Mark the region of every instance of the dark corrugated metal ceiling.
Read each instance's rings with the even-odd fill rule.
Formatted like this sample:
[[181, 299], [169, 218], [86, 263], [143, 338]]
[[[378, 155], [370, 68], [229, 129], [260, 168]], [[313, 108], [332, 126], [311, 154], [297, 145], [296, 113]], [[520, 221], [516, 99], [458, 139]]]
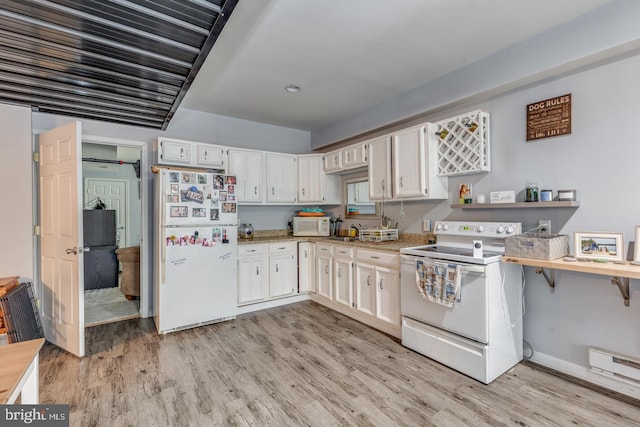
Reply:
[[36, 111], [155, 128], [165, 129], [239, 0], [0, 0], [0, 102], [29, 105]]

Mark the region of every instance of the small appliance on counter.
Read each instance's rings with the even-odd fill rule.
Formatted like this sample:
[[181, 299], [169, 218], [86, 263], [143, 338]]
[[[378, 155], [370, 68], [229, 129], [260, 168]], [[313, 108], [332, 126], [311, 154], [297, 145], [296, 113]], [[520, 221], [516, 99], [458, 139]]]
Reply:
[[330, 218], [326, 216], [318, 217], [302, 217], [298, 216], [293, 218], [293, 236], [330, 236]]
[[251, 224], [244, 223], [239, 225], [238, 231], [239, 237], [242, 239], [253, 239], [254, 235], [254, 229], [252, 225], [253, 224]]

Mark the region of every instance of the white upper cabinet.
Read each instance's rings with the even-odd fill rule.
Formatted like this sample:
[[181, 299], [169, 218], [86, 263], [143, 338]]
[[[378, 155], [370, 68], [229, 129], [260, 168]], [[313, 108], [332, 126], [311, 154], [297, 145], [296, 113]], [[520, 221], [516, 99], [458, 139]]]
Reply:
[[188, 141], [177, 140], [165, 138], [159, 138], [157, 149], [158, 158], [157, 160], [158, 164], [179, 165], [191, 165], [192, 161], [193, 143]]
[[303, 155], [297, 156], [298, 180], [298, 197], [297, 199], [299, 204], [338, 204], [342, 203], [340, 185], [341, 181], [339, 176], [326, 174], [323, 170], [323, 155]]
[[327, 153], [324, 156], [324, 171], [327, 173], [340, 173], [352, 170], [358, 168], [368, 166], [368, 143], [362, 142], [350, 146]]
[[222, 169], [227, 169], [227, 147], [217, 146], [219, 145], [202, 144], [198, 143], [196, 146], [196, 158], [195, 165], [199, 167]]
[[391, 167], [391, 138], [389, 135], [377, 138], [368, 142], [369, 152], [369, 167], [368, 171], [369, 185], [369, 195], [370, 200], [389, 200], [392, 198]]
[[258, 204], [264, 202], [263, 157], [262, 151], [229, 149], [228, 152], [228, 173], [236, 176], [237, 181], [236, 188], [236, 199], [238, 203], [253, 204]]
[[268, 203], [295, 203], [297, 198], [297, 179], [296, 156], [287, 154], [277, 153], [266, 153], [266, 170], [267, 178], [266, 199]]
[[342, 154], [341, 150], [331, 152], [327, 153], [323, 156], [324, 162], [324, 171], [328, 173], [341, 171], [343, 169]]
[[437, 126], [429, 123], [398, 131], [392, 134], [375, 139], [369, 142], [369, 168], [370, 200], [433, 199], [448, 199], [448, 182], [446, 178], [437, 176], [437, 142], [432, 138], [427, 138], [427, 132], [435, 133]]
[[158, 156], [157, 160], [158, 164], [186, 166], [190, 166], [198, 168], [219, 169], [227, 169], [227, 147], [216, 145], [160, 137], [162, 138], [158, 138], [157, 151]]
[[343, 163], [343, 169], [348, 170], [360, 167], [366, 167], [368, 164], [368, 154], [367, 156], [368, 144], [366, 143], [360, 143], [353, 145], [346, 148], [342, 151]]
[[393, 166], [394, 188], [394, 198], [431, 199], [448, 199], [448, 179], [437, 176], [437, 142], [432, 138], [428, 138], [427, 133], [434, 134], [438, 126], [428, 123], [394, 133], [393, 138]]
[[324, 198], [324, 181], [325, 175], [322, 169], [322, 155], [312, 155], [308, 156], [298, 156], [298, 203], [322, 203]]

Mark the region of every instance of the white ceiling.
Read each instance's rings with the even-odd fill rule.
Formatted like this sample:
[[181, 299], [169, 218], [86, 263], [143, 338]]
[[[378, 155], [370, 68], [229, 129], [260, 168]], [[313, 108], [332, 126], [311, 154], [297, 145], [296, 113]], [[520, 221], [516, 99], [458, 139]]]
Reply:
[[[182, 103], [185, 108], [259, 122], [307, 130], [317, 130], [341, 121], [368, 108], [405, 93], [434, 79], [577, 17], [611, 1], [606, 0], [297, 0], [241, 0]], [[302, 86], [301, 93], [289, 94], [283, 88], [290, 82]]]

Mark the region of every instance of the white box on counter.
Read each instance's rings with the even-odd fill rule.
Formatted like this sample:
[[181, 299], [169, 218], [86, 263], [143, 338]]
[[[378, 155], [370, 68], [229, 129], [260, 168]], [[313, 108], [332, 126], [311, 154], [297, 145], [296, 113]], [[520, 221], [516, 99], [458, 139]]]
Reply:
[[512, 191], [496, 191], [490, 193], [490, 203], [515, 203], [515, 191], [511, 190]]

